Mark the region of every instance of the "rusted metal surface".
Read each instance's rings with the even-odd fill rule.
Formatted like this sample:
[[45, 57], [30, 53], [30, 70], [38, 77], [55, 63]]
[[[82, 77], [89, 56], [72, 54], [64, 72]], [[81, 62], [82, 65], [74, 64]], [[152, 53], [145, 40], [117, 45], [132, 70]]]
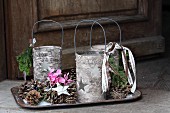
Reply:
[[29, 105], [24, 103], [22, 99], [18, 96], [18, 92], [19, 88], [18, 87], [15, 87], [11, 88], [11, 91], [14, 98], [17, 104], [21, 107], [29, 109], [43, 109], [48, 108], [46, 109], [54, 108], [58, 109], [56, 108], [69, 107], [79, 107], [83, 105], [87, 106], [88, 105], [95, 106], [93, 105], [109, 104], [109, 103], [118, 104], [122, 103], [131, 102], [137, 100], [141, 98], [142, 94], [139, 90], [135, 90], [137, 91], [133, 94], [130, 94], [127, 98], [121, 99], [112, 99], [100, 101], [96, 101], [92, 102], [81, 103], [77, 102], [76, 104], [56, 104], [44, 106], [35, 106]]

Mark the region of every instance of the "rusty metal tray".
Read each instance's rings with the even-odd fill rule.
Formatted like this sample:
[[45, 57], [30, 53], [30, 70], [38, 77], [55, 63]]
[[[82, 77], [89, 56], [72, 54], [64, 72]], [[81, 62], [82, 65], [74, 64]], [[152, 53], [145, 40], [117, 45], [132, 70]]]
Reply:
[[18, 93], [19, 87], [17, 86], [12, 88], [11, 87], [11, 91], [16, 102], [19, 106], [24, 108], [31, 109], [42, 109], [55, 108], [70, 107], [79, 107], [90, 106], [99, 105], [114, 104], [118, 104], [122, 103], [131, 102], [135, 101], [141, 98], [142, 94], [141, 91], [137, 90], [136, 91], [134, 94], [131, 94], [126, 97], [127, 98], [121, 99], [112, 99], [95, 102], [83, 103], [78, 103], [78, 102], [75, 104], [55, 104], [51, 105], [35, 106], [29, 105], [24, 103], [24, 101], [19, 97]]

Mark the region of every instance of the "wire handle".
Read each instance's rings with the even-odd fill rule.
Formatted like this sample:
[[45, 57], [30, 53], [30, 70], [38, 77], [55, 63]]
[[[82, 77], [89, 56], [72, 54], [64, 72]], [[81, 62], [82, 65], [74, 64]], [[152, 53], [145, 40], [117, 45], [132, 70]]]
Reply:
[[[82, 21], [78, 22], [75, 28], [74, 38], [74, 42], [75, 54], [77, 52], [76, 47], [76, 37], [77, 29], [79, 25], [80, 24], [84, 22], [90, 22], [97, 23], [102, 29], [104, 34], [105, 42], [105, 52], [106, 50], [106, 35], [105, 31], [103, 27], [99, 22], [92, 20], [80, 20]], [[91, 36], [90, 38], [90, 45], [91, 43]], [[91, 48], [91, 45], [90, 46]]]
[[92, 47], [92, 42], [91, 44], [92, 37], [92, 33], [93, 27], [95, 23], [101, 20], [109, 20], [115, 23], [117, 26], [119, 30], [119, 36], [120, 40], [119, 44], [121, 45], [122, 38], [122, 34], [121, 29], [118, 23], [114, 20], [110, 18], [99, 18], [101, 19], [97, 19], [96, 22], [95, 20], [91, 27], [90, 36], [90, 47]]
[[61, 49], [63, 45], [63, 42], [64, 32], [62, 24], [60, 24], [60, 23], [53, 20], [41, 20], [36, 22], [35, 22], [32, 29], [32, 46], [34, 47], [33, 39], [34, 37], [34, 29], [36, 25], [37, 24], [43, 22], [52, 22], [57, 24], [61, 27], [62, 31], [61, 36], [62, 37], [61, 44]]

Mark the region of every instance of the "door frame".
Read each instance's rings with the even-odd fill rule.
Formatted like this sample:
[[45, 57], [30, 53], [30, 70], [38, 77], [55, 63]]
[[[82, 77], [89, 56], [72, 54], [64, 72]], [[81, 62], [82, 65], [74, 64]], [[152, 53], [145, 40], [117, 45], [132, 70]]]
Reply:
[[7, 61], [6, 56], [6, 46], [5, 31], [5, 13], [4, 4], [4, 0], [0, 0], [0, 23], [1, 21], [0, 28], [0, 39], [1, 37], [0, 46], [1, 51], [0, 58], [0, 81], [7, 79], [7, 63], [6, 59]]

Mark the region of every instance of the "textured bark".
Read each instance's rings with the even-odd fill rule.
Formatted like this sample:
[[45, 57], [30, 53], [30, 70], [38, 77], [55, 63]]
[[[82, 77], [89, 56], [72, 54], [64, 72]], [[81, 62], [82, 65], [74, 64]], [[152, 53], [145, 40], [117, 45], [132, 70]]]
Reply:
[[33, 50], [33, 63], [34, 73], [33, 71], [34, 75], [34, 80], [38, 80], [43, 81], [47, 79], [48, 66], [49, 67], [53, 69], [60, 69], [61, 67], [61, 57], [62, 51], [61, 47], [55, 46], [41, 46], [39, 47], [35, 47]]
[[78, 101], [82, 103], [88, 102], [92, 102], [101, 101], [105, 98], [104, 97], [102, 94], [102, 89], [101, 84], [102, 86], [101, 80], [102, 82], [101, 73], [101, 69], [102, 65], [103, 55], [100, 54], [95, 52], [88, 52], [84, 51], [83, 53], [79, 53], [79, 51], [76, 55], [76, 69], [77, 83]]

